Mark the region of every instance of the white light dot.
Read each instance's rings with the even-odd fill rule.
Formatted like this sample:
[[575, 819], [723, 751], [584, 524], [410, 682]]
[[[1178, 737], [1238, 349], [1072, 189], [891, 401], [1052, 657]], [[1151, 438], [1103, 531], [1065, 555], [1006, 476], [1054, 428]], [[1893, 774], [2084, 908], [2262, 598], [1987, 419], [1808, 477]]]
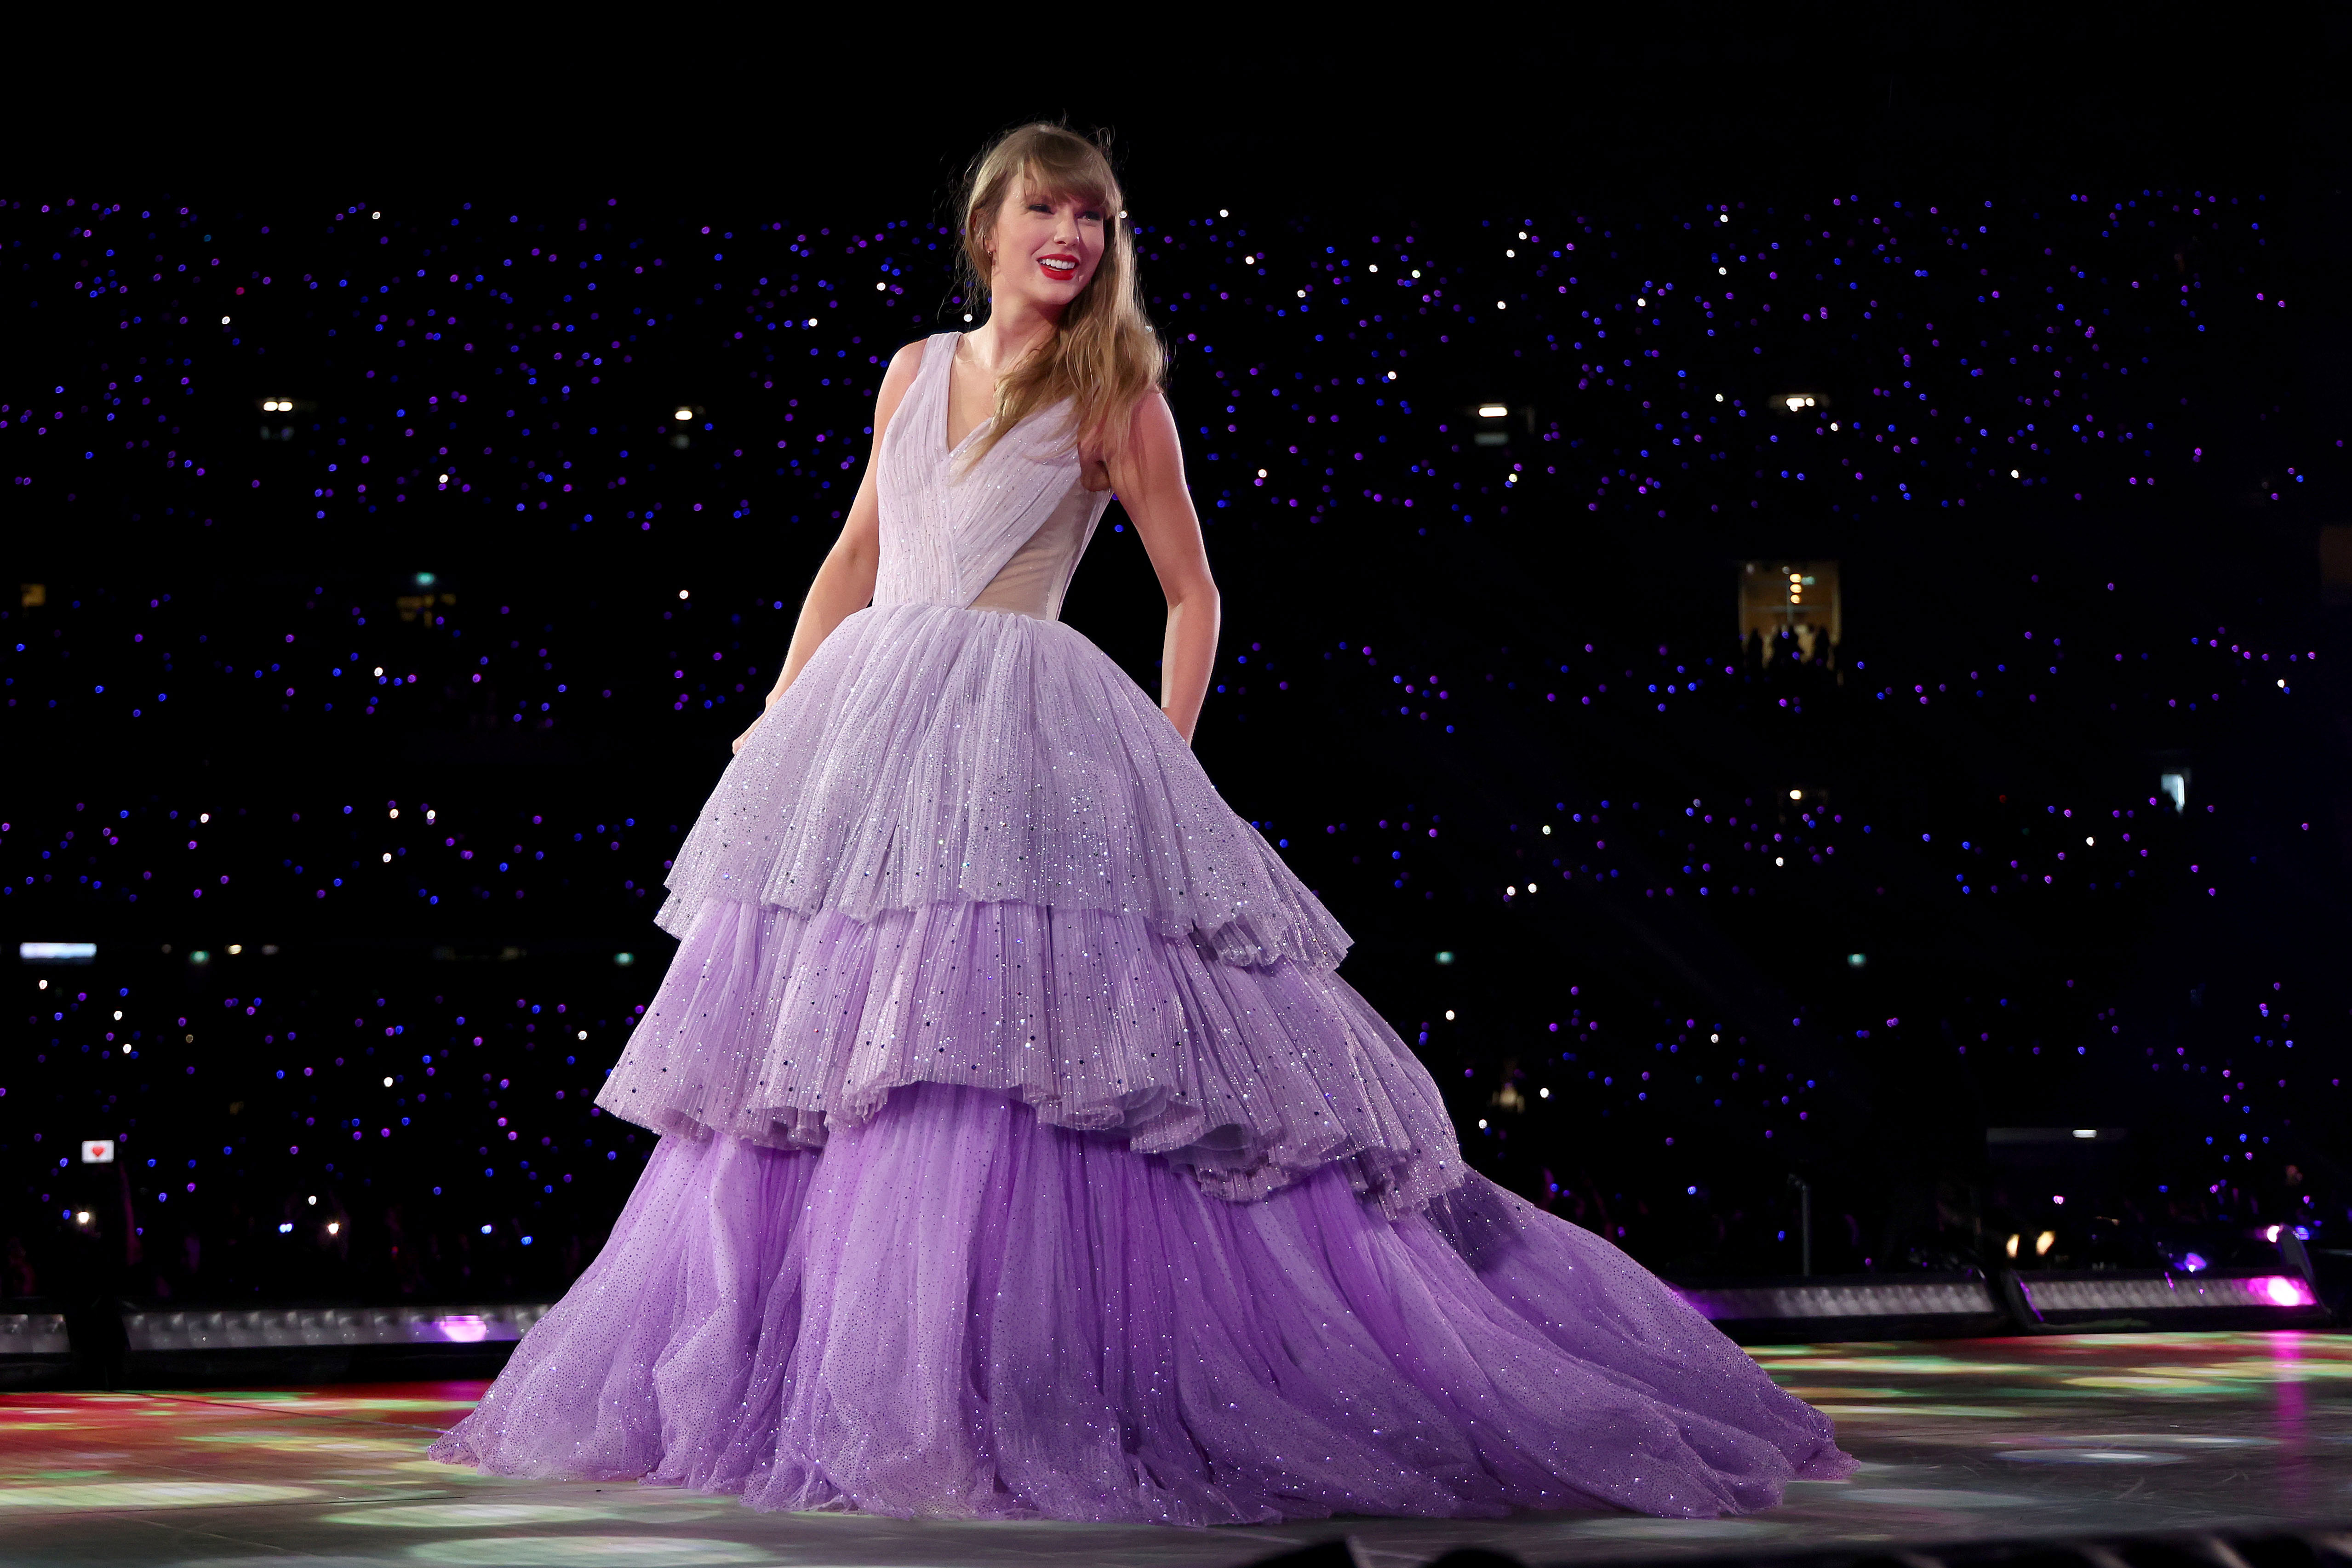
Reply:
[[226, 325], [230, 324], [231, 317], [225, 315], [221, 319], [221, 324]]
[[1228, 209], [1220, 208], [1218, 214], [1221, 218], [1229, 216]]
[[393, 1087], [394, 1081], [393, 1078], [389, 1077], [385, 1077], [383, 1080], [383, 1086], [388, 1088]]
[[680, 406], [675, 410], [674, 415], [675, 419], [683, 421], [689, 420], [693, 417], [693, 412], [690, 407]]
[[689, 590], [682, 589], [678, 591], [677, 597], [682, 600], [687, 600], [689, 596]]
[[1444, 1018], [1448, 1021], [1453, 1021], [1455, 1016], [1454, 1011], [1449, 1009], [1444, 1012]]

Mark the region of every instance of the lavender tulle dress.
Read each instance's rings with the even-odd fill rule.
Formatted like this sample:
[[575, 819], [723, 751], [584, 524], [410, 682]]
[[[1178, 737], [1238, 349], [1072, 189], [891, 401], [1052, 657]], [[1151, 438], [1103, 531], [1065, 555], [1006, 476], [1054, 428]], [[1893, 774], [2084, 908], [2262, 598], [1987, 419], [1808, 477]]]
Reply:
[[1053, 412], [1017, 426], [968, 469], [945, 437], [950, 333], [936, 337], [877, 453], [882, 552], [874, 603], [840, 624], [730, 764], [677, 858], [659, 921], [683, 945], [596, 1103], [663, 1135], [604, 1249], [434, 1457], [509, 1476], [629, 1478], [739, 1494], [754, 1508], [1211, 1525], [1334, 1515], [1492, 1516], [1517, 1509], [1608, 1508], [1698, 1517], [1772, 1507], [1790, 1479], [1846, 1474], [1831, 1426], [1616, 1247], [1469, 1173], [1431, 1075], [1336, 970], [1350, 939], [1260, 836], [1228, 807], [1153, 701], [1056, 613], [1108, 498], [1084, 490]]

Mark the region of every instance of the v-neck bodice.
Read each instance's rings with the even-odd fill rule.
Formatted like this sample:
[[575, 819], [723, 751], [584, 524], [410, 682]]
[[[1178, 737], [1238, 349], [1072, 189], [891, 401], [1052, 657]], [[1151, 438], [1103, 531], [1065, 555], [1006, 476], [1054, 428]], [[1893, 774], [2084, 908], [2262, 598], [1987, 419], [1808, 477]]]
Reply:
[[1110, 498], [1083, 487], [1079, 457], [1070, 438], [1068, 402], [1038, 412], [1007, 432], [973, 463], [968, 455], [993, 422], [986, 418], [951, 446], [947, 441], [950, 366], [961, 334], [945, 331], [926, 342], [920, 368], [878, 447], [880, 556], [874, 603], [879, 607], [906, 603], [944, 603], [961, 607], [1009, 610], [1048, 619], [1057, 618], [1064, 591]]

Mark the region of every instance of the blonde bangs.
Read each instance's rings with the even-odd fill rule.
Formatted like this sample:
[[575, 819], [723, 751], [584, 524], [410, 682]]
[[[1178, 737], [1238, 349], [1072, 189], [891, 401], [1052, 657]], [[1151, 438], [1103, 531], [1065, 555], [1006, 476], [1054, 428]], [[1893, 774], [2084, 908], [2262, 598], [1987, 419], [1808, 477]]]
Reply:
[[991, 429], [967, 459], [975, 463], [1001, 436], [1031, 416], [1066, 401], [1072, 405], [1068, 426], [1072, 444], [1115, 464], [1123, 455], [1134, 409], [1163, 384], [1166, 355], [1144, 309], [1132, 239], [1122, 211], [1123, 194], [1103, 146], [1062, 126], [1034, 122], [1006, 133], [974, 163], [967, 181], [961, 214], [966, 300], [987, 300], [992, 264], [986, 246], [1003, 201], [1015, 188], [1057, 201], [1074, 197], [1102, 208], [1108, 243], [1093, 278], [1067, 308], [1055, 334], [1000, 379]]

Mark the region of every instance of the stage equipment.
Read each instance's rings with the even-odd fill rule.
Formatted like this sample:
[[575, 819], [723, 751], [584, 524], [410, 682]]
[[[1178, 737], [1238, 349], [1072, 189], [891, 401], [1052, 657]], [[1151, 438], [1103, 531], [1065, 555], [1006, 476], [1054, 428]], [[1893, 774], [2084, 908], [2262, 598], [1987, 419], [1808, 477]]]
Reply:
[[0, 1314], [0, 1388], [54, 1383], [60, 1380], [71, 1370], [72, 1359], [67, 1320], [62, 1312], [45, 1309]]
[[526, 1331], [550, 1310], [548, 1304], [459, 1304], [388, 1307], [325, 1306], [257, 1309], [161, 1309], [123, 1304], [121, 1320], [130, 1376], [201, 1382], [221, 1378], [300, 1383], [494, 1374]]
[[1884, 1275], [1818, 1277], [1674, 1286], [1680, 1297], [1734, 1340], [1743, 1342], [1794, 1342], [1858, 1339], [1968, 1337], [2006, 1331], [2012, 1319], [1991, 1283], [1979, 1273]]

